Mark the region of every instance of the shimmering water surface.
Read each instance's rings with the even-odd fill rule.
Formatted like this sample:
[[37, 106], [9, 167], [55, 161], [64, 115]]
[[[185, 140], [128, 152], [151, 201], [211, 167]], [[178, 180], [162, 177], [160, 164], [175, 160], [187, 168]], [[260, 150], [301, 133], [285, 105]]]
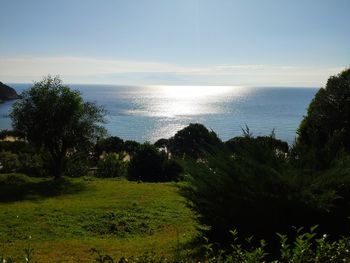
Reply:
[[[153, 142], [160, 138], [167, 138], [173, 135], [180, 129], [191, 123], [202, 123], [217, 133], [221, 139], [226, 140], [235, 136], [242, 134], [241, 128], [247, 124], [254, 135], [268, 135], [274, 127], [277, 137], [292, 143], [296, 135], [296, 130], [302, 118], [306, 113], [306, 109], [317, 90], [316, 88], [297, 88], [214, 86], [125, 86], [103, 85], [69, 85], [74, 89], [80, 90], [85, 100], [94, 101], [106, 108], [108, 115], [106, 127], [111, 135], [116, 135], [124, 139], [129, 139], [142, 142], [147, 141]], [[0, 129], [8, 129], [12, 126], [8, 113], [13, 102], [0, 103]], [[9, 84], [19, 92], [31, 86], [30, 84]]]

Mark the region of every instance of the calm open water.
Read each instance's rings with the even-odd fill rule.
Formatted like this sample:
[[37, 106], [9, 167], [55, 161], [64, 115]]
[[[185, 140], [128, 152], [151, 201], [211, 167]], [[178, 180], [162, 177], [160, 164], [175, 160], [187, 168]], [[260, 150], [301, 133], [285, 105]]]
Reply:
[[[242, 133], [241, 128], [247, 124], [254, 135], [269, 135], [274, 127], [275, 129], [276, 137], [292, 143], [296, 135], [296, 130], [310, 102], [317, 90], [316, 88], [289, 88], [217, 86], [127, 86], [102, 85], [69, 85], [74, 89], [78, 89], [86, 100], [95, 101], [106, 108], [108, 114], [106, 127], [111, 135], [116, 135], [124, 139], [129, 139], [141, 142], [146, 141], [154, 142], [160, 138], [168, 138], [190, 123], [201, 123], [216, 132], [222, 140], [227, 140]], [[11, 129], [11, 121], [8, 114], [13, 102], [0, 103], [0, 129]], [[19, 92], [31, 86], [30, 84], [9, 84]]]

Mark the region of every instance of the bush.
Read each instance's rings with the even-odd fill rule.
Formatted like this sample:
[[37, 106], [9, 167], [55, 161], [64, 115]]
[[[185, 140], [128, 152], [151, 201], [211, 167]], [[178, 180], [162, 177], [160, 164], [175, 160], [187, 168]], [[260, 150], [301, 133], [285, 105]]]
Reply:
[[239, 136], [241, 137], [236, 137], [229, 140], [225, 143], [228, 149], [236, 156], [252, 159], [262, 164], [268, 164], [275, 168], [281, 167], [282, 164], [286, 162], [289, 154], [289, 150], [288, 143], [282, 141], [274, 138], [273, 136], [261, 136], [257, 137], [245, 136]]
[[41, 155], [33, 153], [23, 152], [15, 153], [7, 151], [0, 151], [0, 172], [6, 173], [11, 172], [18, 172], [34, 176], [42, 176], [44, 173], [43, 163]]
[[19, 163], [18, 172], [33, 176], [43, 176], [45, 172], [44, 170], [44, 166], [43, 161], [41, 155], [37, 154], [27, 153], [19, 153], [18, 155]]
[[198, 215], [199, 222], [209, 227], [207, 234], [213, 240], [224, 243], [228, 241], [227, 233], [232, 229], [239, 229], [241, 234], [246, 237], [254, 235], [274, 243], [274, 232], [288, 232], [291, 226], [297, 226], [308, 227], [319, 223], [322, 231], [333, 233], [337, 235], [346, 235], [350, 226], [348, 218], [350, 206], [350, 169], [344, 165], [349, 163], [345, 160], [338, 168], [319, 173], [313, 171], [297, 170], [284, 161], [278, 162], [278, 158], [271, 164], [270, 154], [260, 156], [257, 160], [243, 150], [243, 154], [228, 154], [226, 149], [218, 149], [215, 153], [206, 155], [205, 162], [194, 162], [190, 160], [185, 161], [185, 171], [190, 175], [188, 184], [183, 186], [182, 191], [183, 196], [187, 198], [191, 207]]
[[13, 172], [17, 171], [17, 170], [20, 166], [20, 161], [19, 163], [18, 155], [10, 152], [5, 151], [1, 151], [0, 154], [0, 171], [4, 173]]
[[15, 173], [10, 173], [8, 174], [0, 174], [0, 186], [13, 185], [19, 185], [27, 183], [31, 181], [30, 177], [27, 176], [23, 174]]
[[77, 152], [70, 156], [67, 160], [66, 169], [64, 175], [70, 177], [79, 177], [86, 176], [89, 172], [89, 163], [88, 156], [84, 153]]
[[36, 152], [34, 148], [26, 142], [22, 141], [0, 141], [0, 151], [9, 151], [13, 153], [34, 153]]
[[98, 162], [97, 169], [97, 176], [100, 177], [120, 177], [125, 175], [126, 167], [124, 159], [125, 155], [121, 154], [113, 153], [108, 153], [103, 156]]
[[176, 180], [181, 172], [182, 172], [182, 168], [173, 160], [168, 160], [164, 152], [160, 152], [156, 147], [148, 143], [145, 143], [138, 149], [129, 164], [128, 173], [128, 179], [131, 180], [137, 181], [156, 182], [160, 182]]

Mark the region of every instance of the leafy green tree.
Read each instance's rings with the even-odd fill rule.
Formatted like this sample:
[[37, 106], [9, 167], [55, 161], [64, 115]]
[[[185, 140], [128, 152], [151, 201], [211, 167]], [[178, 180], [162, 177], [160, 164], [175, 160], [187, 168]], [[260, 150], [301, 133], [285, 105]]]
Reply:
[[209, 130], [203, 125], [198, 123], [194, 124], [193, 123], [178, 132], [167, 142], [167, 147], [171, 154], [180, 158], [185, 157], [190, 157], [194, 159], [200, 158], [203, 152], [208, 151], [213, 147], [222, 146], [222, 142], [217, 136], [215, 132]]
[[308, 108], [307, 114], [302, 121], [298, 130], [298, 136], [296, 145], [294, 151], [296, 156], [302, 163], [302, 165], [310, 166], [322, 169], [328, 167], [333, 159], [343, 152], [350, 153], [350, 69], [348, 69], [335, 76], [330, 77], [327, 82], [326, 87], [319, 90], [310, 104]]
[[67, 86], [63, 84], [59, 77], [54, 77], [48, 76], [41, 81], [37, 82], [29, 89], [22, 93], [22, 98], [15, 103], [11, 112], [12, 124], [15, 131], [19, 131], [23, 133], [28, 141], [44, 152], [44, 158], [50, 172], [56, 179], [60, 178], [64, 172], [66, 167], [67, 155], [81, 150], [85, 151], [91, 148], [93, 142], [94, 142], [106, 132], [101, 125], [104, 121], [105, 112], [104, 109], [91, 102], [84, 102], [79, 92], [72, 90]]

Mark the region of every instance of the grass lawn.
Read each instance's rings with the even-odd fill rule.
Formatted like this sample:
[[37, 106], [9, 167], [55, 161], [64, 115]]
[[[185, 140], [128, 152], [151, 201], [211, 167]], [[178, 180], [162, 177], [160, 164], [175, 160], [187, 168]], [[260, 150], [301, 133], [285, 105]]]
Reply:
[[187, 244], [196, 234], [196, 226], [192, 212], [185, 206], [184, 199], [179, 195], [176, 185], [171, 183], [143, 183], [129, 182], [125, 180], [99, 179], [86, 180], [82, 179], [70, 179], [60, 183], [47, 179], [32, 179], [28, 183], [5, 185], [0, 183], [0, 239], [1, 243], [0, 254], [11, 255], [18, 260], [23, 261], [23, 250], [27, 245], [31, 235], [30, 244], [35, 249], [34, 256], [34, 262], [91, 262], [93, 257], [89, 252], [90, 248], [95, 248], [115, 257], [134, 255], [139, 255], [146, 251], [153, 251], [158, 254], [171, 256], [178, 247]]

